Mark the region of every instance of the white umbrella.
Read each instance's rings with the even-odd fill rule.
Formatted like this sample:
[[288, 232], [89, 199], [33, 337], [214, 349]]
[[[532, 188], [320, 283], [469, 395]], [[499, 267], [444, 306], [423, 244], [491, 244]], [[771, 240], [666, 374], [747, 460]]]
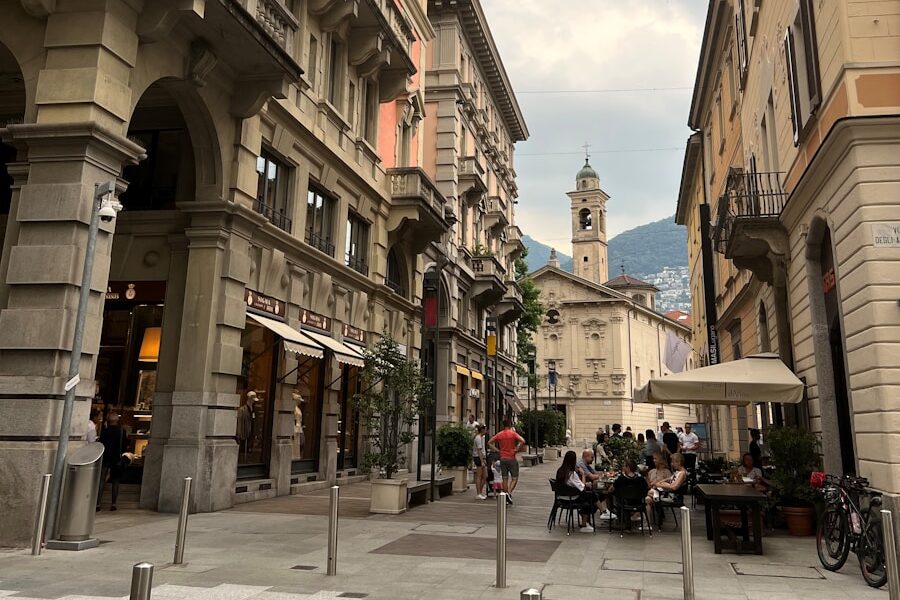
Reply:
[[650, 380], [647, 384], [635, 392], [634, 402], [660, 404], [712, 404], [744, 406], [754, 402], [796, 404], [802, 400], [804, 385], [774, 352], [754, 355], [738, 360], [700, 368]]

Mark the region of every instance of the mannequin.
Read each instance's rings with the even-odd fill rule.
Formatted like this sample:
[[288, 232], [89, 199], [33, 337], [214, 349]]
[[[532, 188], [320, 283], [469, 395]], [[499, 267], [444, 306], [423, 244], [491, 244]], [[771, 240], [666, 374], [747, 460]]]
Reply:
[[294, 410], [294, 458], [298, 458], [302, 457], [305, 440], [303, 421], [303, 406], [305, 399], [296, 391], [291, 394], [295, 405]]
[[254, 427], [255, 413], [255, 405], [258, 400], [257, 392], [253, 391], [247, 393], [245, 403], [238, 408], [237, 415], [236, 438], [246, 455], [252, 450], [253, 441], [252, 439]]

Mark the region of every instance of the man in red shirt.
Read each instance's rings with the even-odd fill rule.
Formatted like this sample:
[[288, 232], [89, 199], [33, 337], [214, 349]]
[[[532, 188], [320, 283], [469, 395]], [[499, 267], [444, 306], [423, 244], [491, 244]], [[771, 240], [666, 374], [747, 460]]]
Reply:
[[507, 418], [503, 420], [503, 430], [491, 438], [488, 443], [489, 448], [500, 454], [500, 467], [502, 478], [502, 490], [507, 493], [507, 503], [512, 505], [511, 493], [515, 488], [518, 480], [519, 470], [516, 453], [525, 446], [525, 440], [513, 430], [511, 423]]

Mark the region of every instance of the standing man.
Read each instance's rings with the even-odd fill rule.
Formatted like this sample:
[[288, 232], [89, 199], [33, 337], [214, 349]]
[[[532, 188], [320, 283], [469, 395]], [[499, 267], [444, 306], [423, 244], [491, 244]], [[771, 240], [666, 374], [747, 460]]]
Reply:
[[763, 466], [761, 442], [760, 443], [761, 435], [760, 430], [756, 428], [751, 428], [750, 431], [751, 441], [749, 445], [749, 453], [752, 457], [753, 467], [757, 468], [761, 470]]
[[474, 434], [476, 432], [479, 425], [474, 415], [470, 413], [467, 421], [465, 425], [468, 430]]
[[484, 436], [485, 430], [485, 426], [480, 424], [476, 424], [476, 432], [473, 443], [473, 461], [475, 468], [474, 479], [475, 477], [476, 495], [477, 498], [483, 500], [488, 497], [484, 492], [484, 488], [486, 481], [486, 476], [487, 462], [485, 450], [485, 441]]
[[612, 438], [617, 438], [622, 437], [622, 432], [621, 434], [622, 429], [621, 424], [616, 423], [612, 425]]
[[525, 447], [525, 441], [519, 434], [512, 430], [510, 419], [504, 419], [502, 423], [503, 430], [492, 437], [488, 443], [489, 448], [495, 452], [499, 452], [503, 491], [507, 494], [507, 504], [513, 504], [511, 494], [516, 487], [519, 473], [519, 467], [516, 458], [516, 453]]
[[98, 442], [97, 424], [96, 426], [97, 409], [91, 408], [89, 418], [86, 424], [85, 430], [80, 439], [89, 443]]
[[662, 442], [670, 456], [679, 452], [679, 439], [677, 434], [671, 430], [670, 424], [667, 421], [663, 423], [661, 428], [662, 432]]
[[116, 503], [119, 491], [119, 482], [123, 471], [122, 456], [126, 448], [126, 433], [119, 425], [119, 415], [115, 413], [110, 413], [107, 418], [107, 424], [99, 436], [99, 442], [104, 445], [104, 450], [101, 467], [100, 485], [97, 500], [96, 510], [99, 511], [107, 476], [111, 484], [111, 491], [112, 497], [110, 511], [117, 511]]
[[695, 468], [697, 456], [696, 453], [703, 447], [697, 434], [693, 432], [691, 423], [685, 423], [684, 432], [681, 438], [682, 452], [685, 459], [685, 466], [689, 471]]

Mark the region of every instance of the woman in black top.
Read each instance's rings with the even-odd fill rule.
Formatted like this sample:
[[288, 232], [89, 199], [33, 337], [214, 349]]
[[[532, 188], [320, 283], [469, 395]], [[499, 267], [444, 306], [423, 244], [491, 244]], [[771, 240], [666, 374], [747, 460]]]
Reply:
[[119, 481], [123, 471], [122, 456], [126, 448], [126, 433], [119, 425], [119, 416], [112, 412], [108, 417], [106, 426], [100, 434], [98, 441], [104, 445], [104, 452], [102, 460], [101, 479], [96, 508], [99, 512], [107, 475], [111, 484], [112, 500], [110, 510], [117, 511], [116, 503], [119, 491]]

